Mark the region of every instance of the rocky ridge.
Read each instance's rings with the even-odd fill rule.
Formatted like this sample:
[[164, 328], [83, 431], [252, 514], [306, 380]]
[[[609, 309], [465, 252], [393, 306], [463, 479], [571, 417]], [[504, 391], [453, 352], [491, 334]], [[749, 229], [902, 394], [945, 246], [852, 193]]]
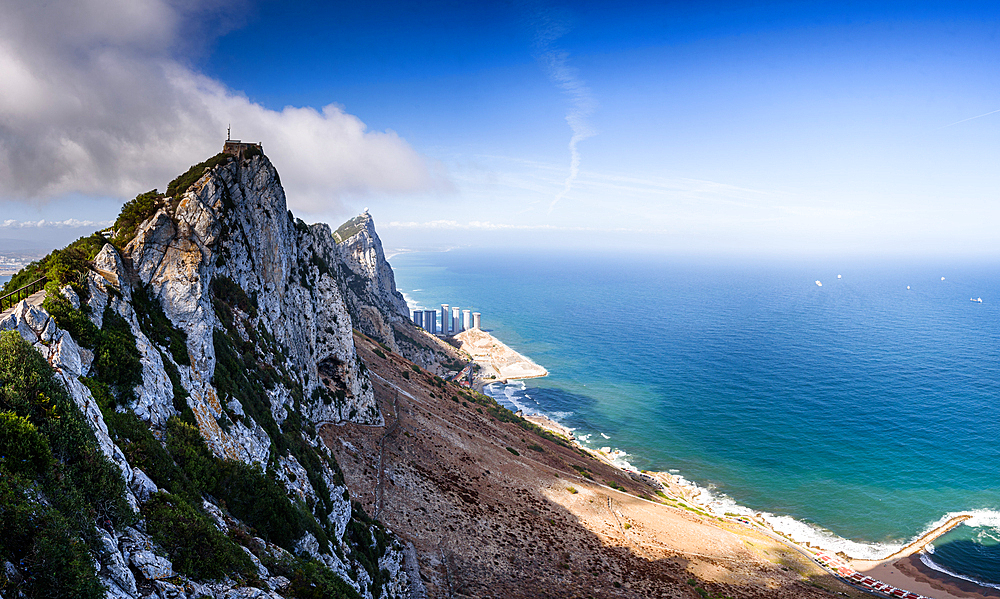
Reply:
[[[239, 159], [220, 156], [188, 173], [194, 181], [173, 195], [143, 194], [133, 203], [145, 211], [133, 231], [120, 228], [68, 285], [51, 286], [43, 309], [23, 303], [0, 324], [0, 330], [14, 330], [43, 356], [92, 430], [101, 453], [116, 466], [126, 486], [126, 501], [135, 516], [128, 526], [97, 528], [101, 541], [91, 549], [98, 578], [110, 597], [292, 597], [322, 582], [347, 597], [400, 597], [409, 589], [401, 547], [384, 528], [353, 507], [339, 467], [315, 432], [318, 425], [346, 422], [368, 425], [383, 424], [364, 365], [356, 355], [344, 289], [353, 290], [344, 273], [361, 273], [369, 281], [364, 292], [347, 298], [379, 303], [390, 319], [407, 311], [395, 287], [369, 216], [366, 232], [350, 245], [364, 251], [340, 250], [327, 224], [307, 225], [288, 212], [278, 174], [264, 155]], [[253, 566], [241, 574], [199, 578], [196, 567], [177, 566], [177, 556], [191, 548], [167, 546], [153, 521], [162, 506], [181, 511], [182, 503], [211, 525], [250, 558]], [[0, 575], [0, 597], [18, 597], [27, 591], [24, 558], [2, 554], [6, 574]], [[270, 501], [293, 521], [294, 539], [231, 489], [247, 481], [253, 501]], [[134, 363], [133, 372], [118, 373], [105, 356], [120, 349]], [[229, 476], [224, 485], [192, 465], [194, 457]], [[110, 338], [128, 340], [125, 347], [111, 348]], [[165, 451], [170, 463], [150, 459]], [[200, 440], [184, 437], [190, 429]], [[134, 419], [142, 430], [127, 427]]]
[[349, 312], [359, 331], [383, 344], [387, 350], [401, 354], [411, 361], [431, 370], [444, 372], [450, 366], [457, 371], [470, 358], [456, 347], [412, 324], [405, 299], [396, 288], [393, 271], [386, 258], [372, 218], [367, 212], [346, 222], [334, 232], [341, 276], [342, 290]]

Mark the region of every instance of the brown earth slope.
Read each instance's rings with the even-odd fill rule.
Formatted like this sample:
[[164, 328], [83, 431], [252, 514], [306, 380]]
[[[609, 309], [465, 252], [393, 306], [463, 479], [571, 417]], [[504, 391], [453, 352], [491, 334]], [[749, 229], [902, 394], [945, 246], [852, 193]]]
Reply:
[[545, 435], [475, 394], [440, 380], [356, 333], [357, 351], [367, 366], [387, 423], [384, 428], [348, 424], [324, 428], [323, 435], [342, 467], [352, 495], [396, 533], [414, 544], [427, 597], [539, 598], [544, 597], [650, 597], [703, 598], [863, 596], [818, 569], [794, 550], [743, 526], [667, 505], [651, 488], [550, 434]]

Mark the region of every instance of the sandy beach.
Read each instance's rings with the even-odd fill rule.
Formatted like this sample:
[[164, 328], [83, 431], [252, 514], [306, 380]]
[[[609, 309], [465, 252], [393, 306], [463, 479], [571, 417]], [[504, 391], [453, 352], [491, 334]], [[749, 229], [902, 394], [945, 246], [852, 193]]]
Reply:
[[[898, 588], [934, 599], [1000, 599], [1000, 590], [983, 587], [972, 582], [945, 574], [929, 567], [920, 560], [920, 551], [930, 542], [966, 518], [958, 517], [917, 540], [885, 560], [847, 560], [848, 564], [860, 573]], [[695, 506], [699, 506], [692, 489], [678, 484], [674, 475], [663, 472], [646, 472], [639, 476], [651, 477], [661, 484], [666, 495]], [[609, 456], [601, 452], [586, 448], [579, 444], [572, 435], [572, 431], [543, 415], [537, 414], [524, 417], [547, 430], [571, 440], [577, 447], [589, 453], [608, 465], [620, 469]], [[772, 538], [803, 552], [814, 554], [815, 550], [797, 543], [770, 529], [764, 521], [754, 518], [754, 524], [770, 533]]]
[[548, 375], [548, 371], [495, 338], [489, 333], [480, 329], [469, 329], [454, 336], [454, 339], [460, 342], [460, 350], [466, 352], [481, 369], [475, 380], [479, 384], [486, 384], [496, 381], [516, 380], [543, 377]]

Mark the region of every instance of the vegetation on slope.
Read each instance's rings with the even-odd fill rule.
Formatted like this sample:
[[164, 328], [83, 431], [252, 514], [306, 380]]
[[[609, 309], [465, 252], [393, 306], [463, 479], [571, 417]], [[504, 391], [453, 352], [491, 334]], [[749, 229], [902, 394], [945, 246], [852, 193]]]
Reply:
[[47, 290], [54, 291], [68, 284], [82, 297], [86, 297], [86, 288], [82, 278], [89, 267], [87, 263], [93, 259], [108, 241], [99, 232], [88, 236], [82, 237], [60, 250], [55, 250], [40, 260], [31, 263], [14, 275], [3, 287], [0, 295], [16, 290], [44, 276], [48, 278]]
[[133, 523], [134, 517], [125, 500], [125, 485], [117, 468], [100, 452], [92, 431], [44, 359], [15, 331], [0, 332], [0, 517], [0, 556], [14, 564], [23, 578], [19, 585], [0, 572], [0, 591], [19, 591], [30, 597], [104, 597], [104, 590], [97, 579], [90, 553], [100, 551], [99, 536], [95, 525], [121, 527]]
[[337, 243], [341, 243], [357, 234], [361, 229], [361, 225], [365, 219], [365, 215], [360, 215], [349, 220], [341, 225], [333, 234], [334, 238]]
[[[44, 308], [83, 346], [95, 352], [90, 375], [80, 378], [97, 401], [113, 441], [123, 450], [131, 466], [141, 468], [161, 490], [142, 504], [140, 525], [169, 556], [176, 571], [197, 580], [228, 578], [258, 586], [257, 569], [240, 546], [248, 547], [274, 575], [285, 575], [292, 583], [282, 592], [290, 597], [359, 597], [355, 591], [322, 563], [307, 556], [268, 551], [255, 536], [292, 552], [303, 535], [313, 534], [323, 551], [341, 552], [330, 517], [335, 507], [324, 469], [333, 471], [333, 484], [342, 484], [344, 478], [334, 458], [308, 441], [317, 434], [303, 416], [303, 384], [287, 369], [287, 351], [258, 319], [256, 301], [228, 277], [215, 277], [212, 288], [214, 306], [225, 328], [216, 332], [217, 368], [213, 379], [223, 400], [237, 399], [273, 440], [271, 458], [266, 468], [214, 456], [198, 429], [177, 367], [190, 365], [186, 334], [169, 322], [157, 298], [145, 286], [132, 289], [132, 304], [140, 329], [159, 349], [174, 392], [174, 407], [179, 411], [156, 433], [131, 410], [143, 370], [130, 325], [109, 302], [100, 328], [91, 320], [86, 275], [107, 239], [95, 233], [24, 268], [7, 286], [9, 290], [45, 276], [50, 280]], [[29, 597], [54, 596], [97, 597], [105, 594], [95, 574], [94, 558], [104, 552], [96, 526], [119, 530], [138, 521], [124, 500], [127, 492], [117, 467], [102, 456], [91, 429], [44, 359], [15, 332], [0, 335], [0, 561], [9, 560], [21, 571], [16, 580], [7, 580], [0, 571], [0, 594], [15, 589]], [[113, 244], [121, 248], [135, 237], [136, 228], [161, 208], [172, 206], [209, 169], [231, 158], [222, 154], [193, 167], [169, 184], [166, 195], [152, 190], [125, 204], [116, 222]], [[389, 574], [377, 567], [391, 540], [385, 529], [362, 512], [353, 511], [346, 540], [360, 569], [350, 573], [357, 580], [362, 567], [372, 581], [368, 589], [378, 598]], [[286, 490], [276, 473], [279, 457], [292, 457], [303, 466], [319, 501], [302, 501]], [[271, 414], [268, 393], [279, 384], [291, 390], [295, 402], [280, 426]], [[203, 507], [208, 500], [224, 512], [229, 530], [219, 528]], [[341, 402], [345, 398], [324, 388], [313, 394], [312, 401]], [[58, 290], [70, 284], [84, 303], [77, 309]], [[241, 416], [230, 412], [220, 424], [228, 427]], [[109, 286], [110, 299], [121, 299], [121, 293]], [[316, 267], [330, 275], [331, 268], [321, 261]]]

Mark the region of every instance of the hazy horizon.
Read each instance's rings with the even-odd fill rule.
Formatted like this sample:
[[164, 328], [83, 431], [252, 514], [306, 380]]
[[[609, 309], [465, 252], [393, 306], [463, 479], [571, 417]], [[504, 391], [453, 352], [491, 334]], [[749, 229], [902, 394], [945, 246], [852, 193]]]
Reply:
[[304, 221], [337, 224], [369, 208], [387, 248], [468, 247], [601, 248], [697, 256], [854, 256], [994, 259], [1000, 256], [994, 222], [1000, 221], [998, 46], [999, 7], [991, 3], [872, 3], [862, 6], [803, 2], [634, 4], [525, 2], [498, 5], [380, 2], [357, 5], [263, 0], [191, 5], [155, 0], [142, 4], [82, 0], [64, 6], [0, 2], [0, 70], [6, 86], [0, 101], [0, 254], [9, 242], [58, 247], [113, 220], [123, 202], [151, 188], [164, 189], [170, 178], [219, 151], [230, 125], [233, 137], [260, 142], [282, 176], [290, 209]]

